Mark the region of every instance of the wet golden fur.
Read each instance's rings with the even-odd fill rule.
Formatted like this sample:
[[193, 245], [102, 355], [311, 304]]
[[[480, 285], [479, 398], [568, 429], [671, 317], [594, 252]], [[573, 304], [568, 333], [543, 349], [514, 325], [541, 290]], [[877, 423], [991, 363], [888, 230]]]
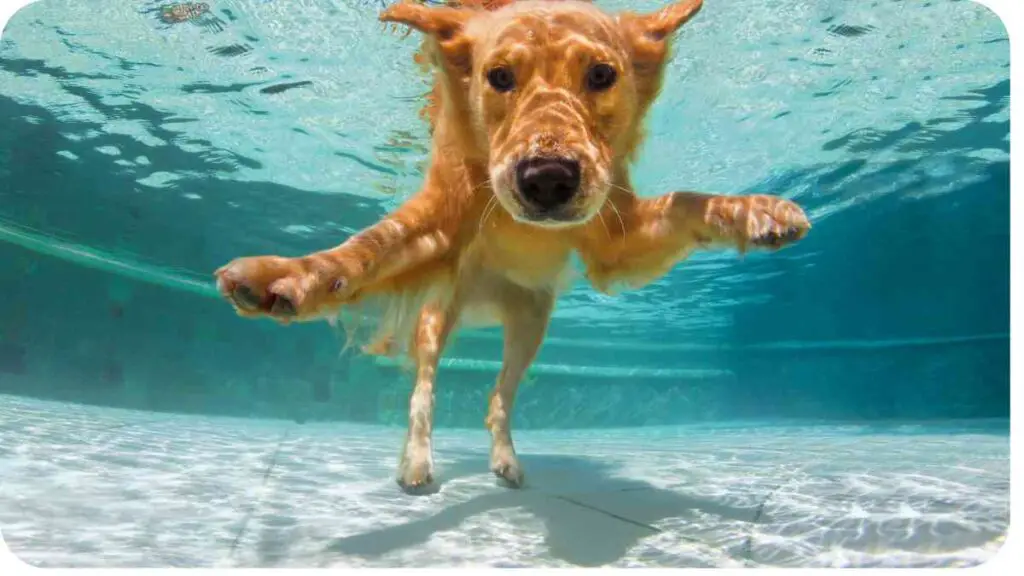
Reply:
[[[406, 0], [385, 10], [380, 20], [421, 32], [425, 42], [416, 60], [433, 71], [434, 84], [422, 114], [431, 125], [432, 158], [421, 190], [391, 214], [334, 248], [296, 258], [265, 256], [239, 258], [216, 272], [220, 290], [243, 317], [271, 317], [283, 322], [331, 317], [341, 311], [360, 312], [372, 304], [379, 308], [375, 335], [363, 349], [370, 354], [391, 354], [406, 349], [416, 368], [407, 439], [399, 465], [398, 482], [408, 489], [433, 483], [432, 431], [435, 372], [449, 334], [459, 325], [501, 323], [505, 330], [505, 356], [484, 422], [492, 434], [491, 469], [514, 487], [524, 481], [510, 432], [510, 415], [518, 383], [541, 345], [558, 294], [571, 282], [570, 256], [579, 255], [587, 282], [602, 292], [642, 286], [662, 276], [695, 249], [715, 247], [776, 249], [802, 238], [811, 227], [801, 209], [788, 200], [768, 195], [732, 196], [680, 191], [645, 199], [634, 193], [628, 172], [643, 140], [643, 119], [660, 89], [673, 33], [698, 12], [703, 0], [679, 0], [651, 14], [607, 14], [589, 3], [572, 0], [464, 0], [459, 6], [433, 7]], [[572, 184], [554, 188], [552, 176], [528, 180], [522, 175], [534, 159], [552, 173], [551, 158], [574, 169], [573, 176], [557, 176]]]

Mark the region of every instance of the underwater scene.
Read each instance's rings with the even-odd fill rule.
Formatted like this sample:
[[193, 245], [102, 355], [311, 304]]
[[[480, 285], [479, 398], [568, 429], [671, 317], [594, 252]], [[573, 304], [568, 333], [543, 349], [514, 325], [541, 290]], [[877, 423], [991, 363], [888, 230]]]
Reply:
[[[502, 327], [467, 326], [454, 332], [440, 355], [431, 401], [432, 489], [413, 494], [395, 483], [414, 419], [418, 372], [404, 357], [365, 354], [335, 321], [280, 323], [241, 317], [219, 291], [213, 272], [240, 256], [298, 257], [337, 246], [387, 217], [420, 191], [437, 160], [433, 146], [445, 136], [421, 114], [433, 84], [420, 55], [423, 32], [379, 21], [393, 0], [210, 0], [206, 2], [39, 0], [16, 12], [0, 36], [0, 369], [0, 532], [10, 552], [30, 565], [51, 567], [723, 567], [974, 566], [995, 556], [1009, 527], [1010, 304], [1009, 39], [996, 14], [968, 0], [708, 0], [674, 33], [660, 91], [642, 120], [646, 135], [629, 172], [636, 195], [645, 200], [680, 190], [730, 196], [771, 195], [800, 206], [812, 228], [782, 250], [697, 249], [644, 287], [608, 295], [580, 277], [557, 298], [542, 345], [521, 381], [509, 417], [525, 482], [509, 487], [489, 469], [495, 380], [505, 377]], [[693, 0], [594, 0], [604, 13], [667, 11]], [[483, 8], [438, 0], [409, 0], [416, 10], [509, 12], [539, 3]], [[551, 18], [512, 25], [548, 30]], [[601, 219], [609, 238], [623, 221]]]

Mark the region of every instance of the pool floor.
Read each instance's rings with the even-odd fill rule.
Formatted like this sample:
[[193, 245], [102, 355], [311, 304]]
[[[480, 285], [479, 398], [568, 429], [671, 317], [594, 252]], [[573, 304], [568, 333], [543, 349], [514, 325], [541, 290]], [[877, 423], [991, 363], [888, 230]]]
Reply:
[[674, 427], [588, 431], [520, 431], [515, 438], [527, 476], [527, 487], [516, 492], [499, 486], [488, 471], [486, 432], [442, 429], [434, 435], [440, 490], [427, 496], [406, 496], [394, 483], [393, 474], [404, 431], [396, 428], [346, 424], [309, 424], [132, 412], [0, 396], [0, 526], [7, 547], [26, 563], [50, 567], [573, 566], [667, 567], [722, 566], [968, 566], [982, 563], [997, 553], [1009, 520], [1009, 435], [965, 425]]

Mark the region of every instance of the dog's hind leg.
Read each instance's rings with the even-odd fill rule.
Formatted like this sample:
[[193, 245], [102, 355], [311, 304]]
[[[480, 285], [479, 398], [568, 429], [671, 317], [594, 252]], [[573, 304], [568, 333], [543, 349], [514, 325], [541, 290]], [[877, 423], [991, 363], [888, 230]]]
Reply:
[[512, 487], [520, 487], [524, 479], [523, 471], [516, 454], [511, 434], [511, 415], [519, 383], [538, 352], [545, 335], [554, 303], [554, 294], [548, 291], [536, 292], [516, 287], [505, 290], [503, 301], [504, 347], [502, 368], [490, 397], [488, 412], [485, 423], [492, 436], [490, 467], [495, 475], [503, 479]]
[[424, 488], [433, 483], [432, 430], [433, 426], [434, 388], [438, 363], [449, 335], [458, 315], [458, 309], [454, 307], [443, 308], [429, 304], [422, 309], [414, 336], [413, 351], [416, 363], [416, 378], [410, 400], [408, 430], [397, 473], [397, 481], [406, 491]]

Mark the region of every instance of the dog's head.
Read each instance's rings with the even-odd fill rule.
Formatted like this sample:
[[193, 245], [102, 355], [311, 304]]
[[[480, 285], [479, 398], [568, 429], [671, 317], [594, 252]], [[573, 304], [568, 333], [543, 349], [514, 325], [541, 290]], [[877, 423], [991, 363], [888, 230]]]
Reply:
[[430, 54], [439, 68], [446, 122], [459, 124], [450, 130], [463, 130], [463, 151], [487, 163], [492, 189], [503, 207], [518, 221], [554, 228], [582, 224], [594, 216], [604, 203], [618, 173], [631, 158], [642, 138], [642, 119], [658, 91], [671, 35], [700, 9], [703, 0], [680, 0], [652, 14], [608, 14], [588, 3], [575, 0], [473, 1], [482, 8], [490, 2], [504, 6], [490, 10], [454, 6], [431, 7], [410, 0], [390, 7], [381, 16], [382, 21], [402, 23], [428, 35]]

